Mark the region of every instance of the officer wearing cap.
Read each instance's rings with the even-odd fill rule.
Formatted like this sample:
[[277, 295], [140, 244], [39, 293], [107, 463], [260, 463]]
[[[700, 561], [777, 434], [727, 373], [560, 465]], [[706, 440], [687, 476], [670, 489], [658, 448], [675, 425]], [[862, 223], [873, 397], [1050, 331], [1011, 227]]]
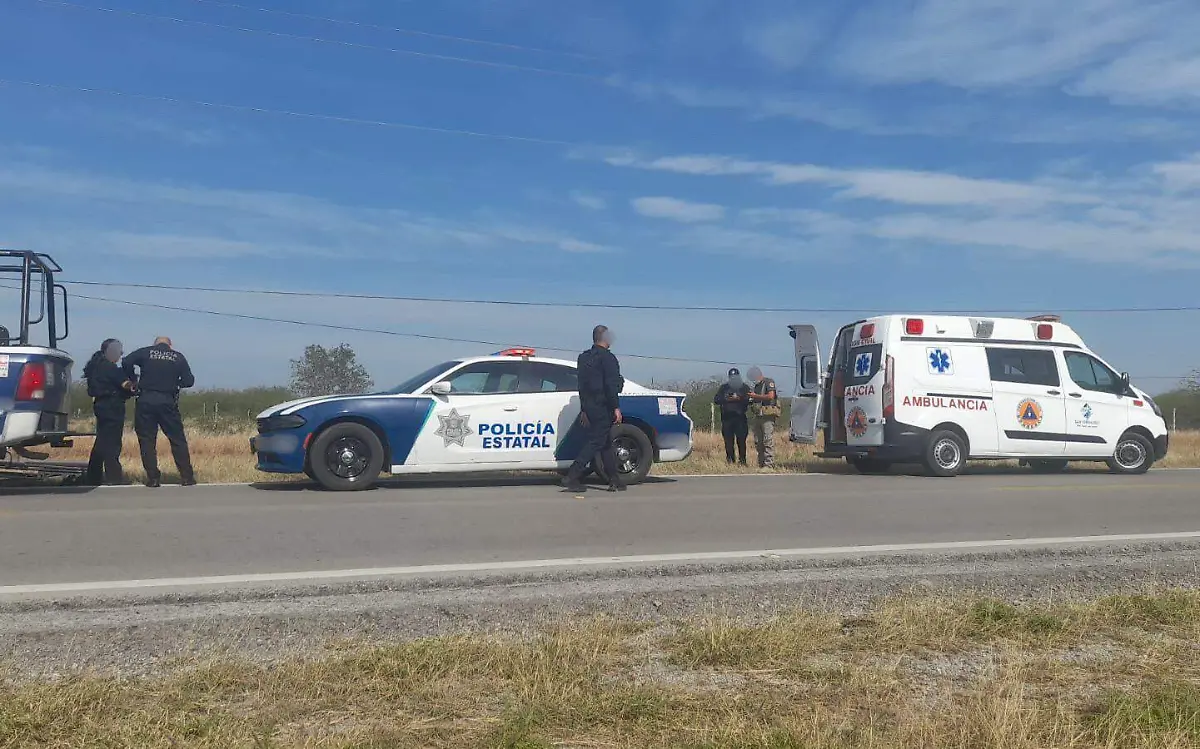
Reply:
[[152, 487], [162, 486], [157, 457], [157, 435], [160, 428], [169, 441], [174, 460], [184, 486], [191, 486], [196, 484], [178, 401], [180, 389], [194, 387], [195, 379], [185, 356], [173, 349], [169, 337], [158, 337], [153, 346], [137, 350], [124, 359], [123, 368], [127, 378], [135, 379], [135, 368], [140, 369], [140, 377], [136, 377], [137, 395], [134, 423], [146, 476], [146, 485]]
[[727, 461], [732, 465], [735, 461], [735, 442], [737, 450], [736, 459], [743, 465], [747, 465], [747, 440], [749, 428], [747, 413], [750, 403], [751, 388], [743, 381], [738, 368], [731, 368], [728, 372], [728, 380], [720, 386], [714, 398], [714, 403], [720, 407], [722, 435], [724, 439]]
[[749, 395], [751, 402], [751, 425], [753, 429], [759, 468], [768, 468], [774, 466], [774, 434], [776, 422], [781, 413], [775, 382], [764, 375], [758, 366], [749, 369], [748, 375], [754, 384]]
[[608, 491], [624, 491], [625, 487], [617, 475], [616, 460], [610, 435], [613, 424], [621, 424], [622, 416], [619, 405], [619, 395], [624, 386], [617, 357], [610, 351], [614, 338], [607, 326], [599, 325], [593, 329], [593, 346], [578, 356], [577, 367], [581, 412], [580, 421], [586, 432], [586, 442], [562, 483], [567, 491], [579, 492], [584, 490], [582, 479], [589, 465], [598, 455], [609, 482]]

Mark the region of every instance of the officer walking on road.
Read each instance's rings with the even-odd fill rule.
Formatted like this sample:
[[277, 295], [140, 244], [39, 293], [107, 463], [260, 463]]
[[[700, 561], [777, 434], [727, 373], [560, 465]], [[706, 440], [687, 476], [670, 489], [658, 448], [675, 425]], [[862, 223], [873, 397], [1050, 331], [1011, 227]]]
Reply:
[[747, 438], [749, 430], [747, 416], [750, 400], [751, 389], [741, 378], [740, 371], [736, 368], [731, 368], [728, 373], [729, 380], [722, 384], [714, 398], [714, 403], [721, 408], [721, 426], [726, 450], [727, 462], [732, 465], [735, 461], [735, 441], [737, 450], [737, 458], [741, 465], [747, 465]]
[[146, 476], [147, 487], [162, 486], [157, 457], [157, 435], [160, 428], [169, 441], [173, 457], [183, 486], [192, 486], [196, 483], [178, 403], [180, 389], [193, 387], [196, 380], [184, 355], [173, 349], [169, 337], [158, 337], [153, 346], [140, 349], [125, 357], [123, 364], [125, 374], [131, 381], [135, 379], [134, 367], [140, 368], [140, 375], [137, 379], [137, 398], [134, 423]]
[[779, 405], [776, 384], [772, 379], [765, 377], [760, 368], [752, 367], [747, 373], [754, 384], [750, 395], [751, 403], [751, 425], [753, 429], [759, 468], [768, 468], [774, 466], [774, 436], [776, 421], [782, 412]]
[[599, 325], [593, 329], [593, 346], [578, 356], [578, 385], [581, 409], [581, 422], [586, 431], [586, 443], [570, 468], [563, 484], [567, 491], [577, 492], [584, 491], [582, 479], [589, 465], [598, 454], [609, 482], [608, 491], [624, 491], [625, 487], [618, 476], [610, 434], [613, 425], [622, 423], [622, 415], [619, 405], [619, 395], [624, 385], [617, 357], [610, 351], [614, 338], [607, 326]]
[[126, 402], [132, 395], [134, 388], [132, 380], [124, 374], [117, 363], [121, 358], [123, 348], [121, 342], [115, 339], [106, 339], [84, 367], [83, 374], [87, 383], [87, 393], [93, 400], [93, 410], [96, 422], [96, 434], [87, 469], [86, 483], [93, 486], [121, 484], [123, 480], [121, 461], [122, 442], [126, 413]]

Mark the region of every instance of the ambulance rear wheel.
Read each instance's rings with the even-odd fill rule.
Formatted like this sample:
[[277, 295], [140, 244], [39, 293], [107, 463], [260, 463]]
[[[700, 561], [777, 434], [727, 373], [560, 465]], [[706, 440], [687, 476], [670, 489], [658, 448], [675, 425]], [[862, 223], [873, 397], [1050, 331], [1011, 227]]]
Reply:
[[335, 491], [355, 491], [367, 489], [374, 484], [383, 467], [384, 451], [380, 439], [370, 428], [358, 423], [346, 422], [333, 425], [323, 431], [314, 439], [310, 448], [309, 461], [313, 478], [324, 488]]
[[891, 467], [891, 463], [880, 459], [857, 456], [847, 457], [847, 461], [858, 473], [866, 475], [875, 475], [887, 473]]
[[967, 449], [963, 437], [955, 432], [948, 430], [942, 430], [936, 432], [931, 436], [927, 446], [924, 458], [925, 465], [931, 475], [939, 477], [951, 477], [956, 476], [961, 472], [965, 465], [967, 457]]
[[1134, 432], [1129, 432], [1121, 437], [1114, 451], [1113, 457], [1109, 459], [1108, 464], [1110, 470], [1116, 473], [1133, 475], [1144, 474], [1150, 469], [1154, 461], [1154, 448], [1151, 442], [1143, 436]]
[[1031, 460], [1029, 464], [1034, 473], [1047, 474], [1064, 472], [1068, 466], [1068, 461], [1064, 459], [1044, 459], [1042, 460]]
[[[611, 431], [611, 446], [614, 451], [618, 477], [623, 484], [628, 485], [641, 483], [649, 473], [653, 462], [653, 447], [648, 436], [639, 428], [626, 424], [618, 424]], [[608, 481], [609, 477], [605, 473], [602, 460], [598, 454], [593, 461], [594, 471], [601, 480]]]

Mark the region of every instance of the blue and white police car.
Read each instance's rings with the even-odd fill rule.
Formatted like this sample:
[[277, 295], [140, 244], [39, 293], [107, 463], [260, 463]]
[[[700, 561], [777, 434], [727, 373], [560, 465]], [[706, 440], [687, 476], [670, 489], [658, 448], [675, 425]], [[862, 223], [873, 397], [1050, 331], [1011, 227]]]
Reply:
[[[257, 420], [258, 434], [250, 442], [261, 472], [306, 474], [325, 488], [342, 491], [367, 489], [385, 470], [393, 475], [537, 470], [564, 471], [575, 460], [584, 444], [575, 362], [537, 357], [533, 349], [515, 347], [491, 356], [448, 361], [429, 368], [384, 394], [317, 397], [287, 402], [261, 412]], [[638, 483], [646, 477], [653, 463], [682, 461], [692, 452], [692, 420], [684, 413], [684, 393], [652, 390], [627, 380], [619, 399], [624, 421], [611, 431], [619, 471], [625, 483]]]

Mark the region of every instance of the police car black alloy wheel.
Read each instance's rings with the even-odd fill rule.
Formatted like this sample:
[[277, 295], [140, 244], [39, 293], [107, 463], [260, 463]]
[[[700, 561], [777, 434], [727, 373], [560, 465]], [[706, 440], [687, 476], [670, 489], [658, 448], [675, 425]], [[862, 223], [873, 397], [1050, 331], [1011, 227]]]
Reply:
[[[653, 447], [647, 435], [639, 428], [626, 424], [621, 424], [612, 429], [612, 448], [615, 454], [615, 460], [619, 477], [622, 483], [626, 485], [640, 483], [649, 473], [653, 460]], [[597, 456], [593, 463], [595, 472], [602, 480], [608, 480], [604, 473], [602, 460]]]
[[1114, 452], [1113, 456], [1108, 462], [1109, 467], [1113, 472], [1125, 474], [1145, 474], [1151, 467], [1154, 460], [1154, 448], [1150, 441], [1140, 434], [1133, 432], [1128, 432], [1120, 438]]
[[369, 488], [375, 481], [383, 467], [383, 446], [375, 433], [364, 425], [346, 422], [333, 425], [319, 434], [310, 447], [309, 462], [314, 479], [325, 488], [337, 491], [351, 491]]
[[931, 435], [927, 448], [924, 462], [931, 475], [939, 477], [950, 477], [957, 476], [962, 470], [966, 463], [967, 451], [963, 438], [958, 434], [949, 430], [940, 430]]

